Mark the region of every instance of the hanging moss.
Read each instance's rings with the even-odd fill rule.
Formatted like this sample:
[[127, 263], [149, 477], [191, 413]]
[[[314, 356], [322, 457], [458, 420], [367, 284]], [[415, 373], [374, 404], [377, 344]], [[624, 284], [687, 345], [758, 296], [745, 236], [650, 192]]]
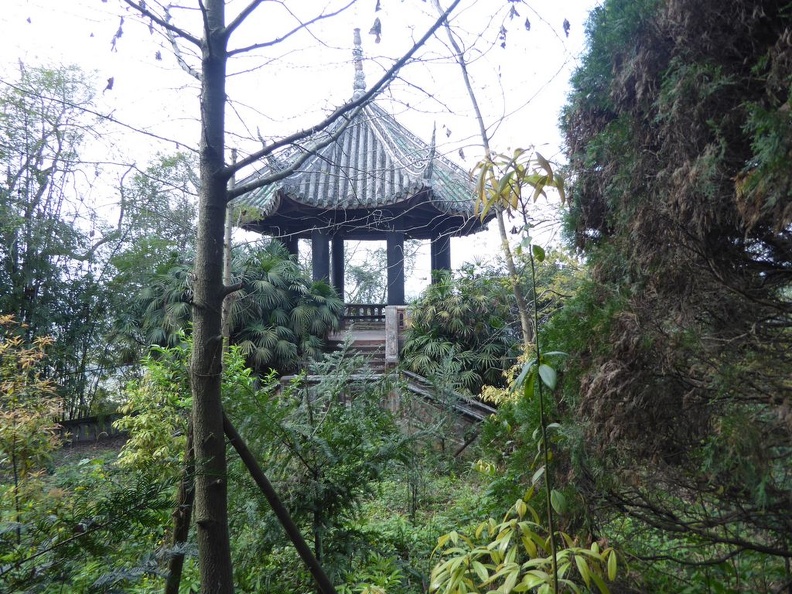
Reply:
[[[595, 10], [589, 27], [589, 51], [573, 81], [573, 89], [562, 122], [566, 137], [571, 187], [570, 232], [591, 263], [596, 291], [579, 299], [553, 327], [560, 347], [572, 352], [567, 397], [575, 403], [593, 466], [608, 474], [607, 496], [623, 510], [664, 529], [688, 531], [712, 545], [727, 530], [741, 547], [783, 557], [792, 536], [792, 480], [788, 462], [792, 453], [792, 107], [792, 3], [701, 0], [670, 0], [635, 3], [615, 0]], [[587, 339], [573, 338], [562, 329], [572, 323]], [[739, 421], [750, 427], [742, 442]], [[698, 501], [696, 511], [684, 502]]]

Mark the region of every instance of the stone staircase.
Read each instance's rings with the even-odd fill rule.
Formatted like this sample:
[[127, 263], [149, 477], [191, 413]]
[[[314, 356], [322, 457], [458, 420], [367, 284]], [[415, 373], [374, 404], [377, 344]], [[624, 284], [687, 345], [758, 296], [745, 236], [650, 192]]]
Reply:
[[[348, 347], [350, 354], [360, 355], [366, 359], [371, 370], [375, 374], [384, 374], [388, 369], [385, 354], [385, 341], [384, 336], [375, 336], [379, 332], [358, 332], [351, 341]], [[344, 341], [343, 337], [331, 337], [329, 344], [330, 350], [337, 351], [343, 348]]]

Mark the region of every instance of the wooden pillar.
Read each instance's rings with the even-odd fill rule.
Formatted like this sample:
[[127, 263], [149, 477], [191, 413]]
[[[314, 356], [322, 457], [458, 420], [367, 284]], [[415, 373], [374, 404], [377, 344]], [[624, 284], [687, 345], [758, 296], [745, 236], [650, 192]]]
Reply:
[[329, 282], [330, 276], [330, 261], [329, 238], [328, 234], [324, 231], [314, 229], [311, 234], [312, 248], [312, 276], [314, 281], [324, 280]]
[[332, 237], [331, 258], [332, 269], [331, 272], [331, 283], [342, 300], [345, 298], [344, 291], [344, 276], [345, 272], [344, 265], [344, 241], [342, 237], [336, 235]]
[[435, 282], [435, 271], [444, 270], [451, 271], [451, 261], [450, 236], [446, 234], [442, 234], [435, 237], [431, 240], [431, 246], [430, 250], [431, 256], [431, 260], [432, 282]]
[[290, 255], [291, 255], [298, 259], [299, 255], [299, 249], [298, 247], [299, 241], [296, 235], [289, 235], [278, 238], [284, 245], [288, 251]]
[[404, 232], [391, 231], [386, 233], [387, 253], [387, 305], [405, 305], [404, 255]]

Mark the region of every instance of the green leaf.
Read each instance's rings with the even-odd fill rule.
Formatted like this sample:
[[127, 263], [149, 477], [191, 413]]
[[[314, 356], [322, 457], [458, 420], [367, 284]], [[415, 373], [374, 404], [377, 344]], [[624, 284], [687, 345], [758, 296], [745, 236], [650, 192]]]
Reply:
[[566, 501], [564, 495], [560, 491], [553, 489], [551, 492], [551, 504], [554, 510], [559, 514], [563, 514], [566, 510]]
[[501, 196], [505, 196], [509, 194], [505, 191], [510, 188], [512, 178], [514, 175], [514, 171], [510, 171], [502, 177], [499, 183], [497, 193]]
[[525, 585], [529, 588], [534, 588], [544, 583], [545, 583], [545, 579], [542, 577], [531, 572], [529, 572], [524, 576], [521, 583]]
[[566, 203], [566, 198], [564, 182], [563, 178], [560, 174], [556, 174], [554, 178], [554, 184], [559, 194], [562, 205]]
[[539, 196], [546, 196], [544, 189], [545, 184], [543, 180], [541, 180], [535, 185], [535, 189], [532, 198], [532, 202], [536, 202]]
[[533, 475], [531, 481], [531, 483], [535, 485], [544, 474], [545, 470], [545, 466], [541, 466]]
[[568, 356], [568, 353], [567, 353], [563, 351], [550, 351], [548, 352], [544, 352], [542, 356], [544, 357], [555, 356]]
[[591, 573], [587, 563], [585, 559], [581, 556], [575, 555], [574, 558], [576, 564], [579, 572], [583, 580], [587, 587], [591, 586], [590, 585], [591, 579]]
[[546, 364], [541, 364], [538, 369], [539, 375], [543, 382], [550, 390], [555, 390], [557, 383], [557, 376], [556, 372], [553, 368]]
[[608, 558], [607, 567], [608, 579], [611, 581], [615, 581], [617, 574], [617, 558], [615, 550], [611, 550]]
[[503, 584], [498, 590], [502, 592], [507, 593], [511, 592], [517, 582], [520, 574], [519, 569], [519, 565], [514, 564], [514, 568], [508, 575], [505, 580]]
[[535, 390], [535, 381], [536, 375], [532, 373], [524, 383], [523, 388], [523, 394], [526, 399], [530, 399], [534, 396]]
[[535, 360], [533, 360], [525, 364], [524, 365], [520, 373], [513, 384], [518, 387], [523, 386], [527, 376], [532, 372], [535, 367]]
[[446, 545], [450, 538], [450, 534], [444, 534], [439, 537], [438, 538], [438, 542], [436, 548], [435, 546], [435, 550], [439, 549]]
[[541, 246], [533, 244], [532, 247], [532, 251], [535, 258], [538, 262], [544, 262], [546, 255], [545, 250]]
[[542, 168], [546, 171], [548, 176], [552, 178], [553, 174], [552, 166], [547, 159], [543, 157], [539, 152], [535, 152], [536, 160]]
[[530, 537], [525, 534], [525, 531], [523, 531], [523, 535], [521, 537], [522, 544], [525, 551], [531, 559], [537, 556], [537, 548], [536, 544], [532, 541]]
[[599, 590], [600, 594], [610, 594], [610, 590], [600, 576], [595, 573], [591, 573], [591, 578], [594, 582]]
[[479, 579], [483, 582], [487, 580], [489, 576], [487, 569], [481, 562], [477, 561], [473, 561], [472, 566]]

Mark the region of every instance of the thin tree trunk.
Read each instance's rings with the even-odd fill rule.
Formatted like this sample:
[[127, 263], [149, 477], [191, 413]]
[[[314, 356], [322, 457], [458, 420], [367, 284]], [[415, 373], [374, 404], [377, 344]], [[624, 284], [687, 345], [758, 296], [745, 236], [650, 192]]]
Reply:
[[[225, 215], [224, 244], [223, 282], [226, 287], [230, 286], [233, 281], [232, 258], [232, 234], [233, 228], [232, 213], [232, 209], [227, 207]], [[222, 313], [222, 333], [224, 344], [224, 353], [227, 353], [230, 348], [231, 324], [231, 313], [234, 301], [236, 297], [236, 292], [232, 292], [226, 296], [223, 302]], [[236, 178], [232, 177], [228, 184], [229, 191], [233, 190]], [[237, 158], [237, 150], [232, 148], [232, 163], [235, 163]]]
[[[526, 353], [530, 348], [534, 339], [534, 331], [527, 300], [519, 282], [519, 278], [509, 242], [501, 206], [496, 206], [495, 211], [501, 243], [501, 247], [519, 314], [523, 338], [523, 345]], [[477, 100], [469, 76], [465, 59], [462, 51], [452, 33], [447, 20], [444, 25], [451, 45], [456, 55], [457, 62], [462, 72], [464, 84], [475, 112], [485, 153], [485, 158], [490, 159], [492, 154], [489, 142], [489, 138]], [[439, 12], [443, 12], [438, 0], [434, 0], [435, 9]]]
[[264, 495], [304, 563], [311, 573], [322, 594], [336, 594], [336, 590], [314, 555], [285, 507], [263, 471], [241, 437], [227, 417], [223, 416], [224, 430], [231, 444], [235, 449], [254, 480]]
[[221, 397], [222, 363], [221, 308], [224, 296], [223, 273], [223, 247], [227, 191], [224, 173], [224, 120], [227, 55], [223, 0], [206, 0], [203, 7], [204, 31], [202, 46], [200, 173], [199, 214], [194, 275], [193, 330], [194, 337], [191, 369], [195, 462], [195, 521], [202, 594], [230, 594], [234, 591], [227, 508], [227, 469]]
[[510, 247], [502, 209], [497, 206], [496, 215], [501, 243], [501, 248], [505, 259], [510, 281], [518, 310], [522, 329], [524, 350], [527, 353], [531, 347], [535, 338], [533, 325], [531, 319], [527, 300], [519, 282], [519, 277]]
[[177, 498], [177, 507], [173, 515], [174, 519], [172, 546], [174, 550], [168, 562], [168, 573], [164, 590], [164, 594], [178, 594], [183, 568], [185, 556], [183, 549], [188, 540], [194, 500], [194, 458], [192, 421], [188, 427], [187, 443], [184, 461], [184, 470]]

